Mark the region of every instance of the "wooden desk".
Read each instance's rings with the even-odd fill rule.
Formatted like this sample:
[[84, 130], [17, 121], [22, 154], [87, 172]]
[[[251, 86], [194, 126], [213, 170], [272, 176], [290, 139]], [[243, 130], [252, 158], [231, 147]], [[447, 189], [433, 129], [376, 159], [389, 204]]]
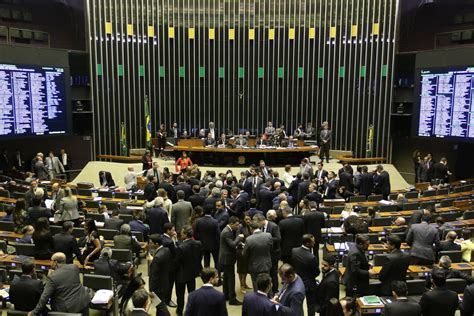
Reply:
[[[383, 244], [370, 244], [367, 253], [370, 254], [381, 253], [386, 252], [388, 251], [387, 247]], [[334, 246], [330, 244], [326, 244], [326, 251], [329, 252], [337, 252]], [[409, 245], [405, 243], [402, 243], [401, 248], [401, 249], [406, 251], [410, 249]], [[345, 253], [348, 250], [344, 250]]]
[[[3, 255], [1, 256], [0, 257], [0, 264], [4, 265], [8, 265], [12, 267], [20, 267], [21, 265], [21, 261], [15, 260], [16, 255]], [[45, 260], [33, 259], [35, 264], [38, 269], [44, 270], [48, 270], [51, 266], [51, 261], [49, 260]], [[80, 268], [80, 269], [84, 269], [84, 266], [80, 264], [81, 263], [77, 260], [78, 259], [74, 260], [74, 264]], [[90, 267], [86, 268], [90, 270]]]
[[96, 155], [97, 159], [100, 159], [109, 160], [113, 162], [121, 162], [134, 163], [141, 162], [141, 156], [125, 156], [107, 155]]
[[364, 305], [364, 304], [361, 299], [362, 298], [357, 298], [357, 304], [359, 311], [361, 314], [362, 315], [381, 314], [383, 311], [384, 305]]

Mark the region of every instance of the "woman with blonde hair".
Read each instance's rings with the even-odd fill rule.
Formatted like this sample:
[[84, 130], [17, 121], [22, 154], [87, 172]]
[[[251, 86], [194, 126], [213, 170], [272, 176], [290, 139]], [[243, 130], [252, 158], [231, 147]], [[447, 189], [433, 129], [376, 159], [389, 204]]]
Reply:
[[72, 193], [71, 189], [67, 186], [64, 190], [64, 196], [65, 197], [61, 198], [59, 210], [59, 222], [62, 223], [66, 221], [71, 221], [75, 223], [75, 227], [79, 225], [79, 217], [80, 217], [78, 209], [78, 202], [76, 197]]
[[161, 188], [159, 188], [157, 192], [159, 197], [163, 198], [163, 209], [167, 212], [168, 216], [170, 216], [172, 207], [172, 202], [169, 198], [165, 189]]

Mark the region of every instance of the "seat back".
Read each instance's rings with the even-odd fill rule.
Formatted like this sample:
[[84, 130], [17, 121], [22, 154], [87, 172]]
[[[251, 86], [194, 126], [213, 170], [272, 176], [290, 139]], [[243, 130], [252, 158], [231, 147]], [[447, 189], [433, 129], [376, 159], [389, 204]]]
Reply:
[[326, 221], [326, 223], [327, 227], [337, 227], [341, 226], [342, 223], [340, 219], [330, 219]]
[[419, 194], [419, 192], [417, 191], [413, 191], [409, 192], [406, 192], [405, 194], [405, 198], [407, 199], [411, 199], [418, 198]]
[[131, 221], [133, 220], [133, 216], [128, 214], [119, 214], [119, 218], [123, 220], [125, 224], [126, 222], [127, 224]]
[[112, 290], [113, 288], [113, 281], [111, 277], [109, 276], [98, 275], [92, 274], [84, 274], [83, 277], [83, 285], [95, 291], [103, 289]]
[[99, 207], [100, 203], [99, 201], [87, 200], [85, 202], [87, 208], [93, 208], [97, 209]]
[[449, 199], [445, 199], [441, 200], [440, 205], [440, 207], [448, 207], [453, 205], [454, 201], [454, 199], [452, 198], [447, 198]]
[[426, 190], [422, 192], [422, 196], [425, 197], [436, 196], [437, 192], [436, 190]]
[[20, 316], [22, 315], [27, 316], [28, 314], [28, 312], [19, 311], [13, 310], [7, 310], [7, 316]]
[[455, 212], [451, 212], [447, 213], [442, 213], [438, 215], [445, 220], [445, 222], [455, 221], [459, 215], [459, 213]]
[[447, 279], [446, 282], [446, 288], [459, 294], [463, 294], [467, 283], [466, 280], [462, 279], [453, 278], [451, 279]]
[[410, 203], [404, 203], [402, 209], [405, 210], [417, 210], [419, 206], [419, 203], [417, 202], [414, 202]]
[[365, 234], [369, 237], [370, 244], [376, 244], [380, 243], [379, 236], [379, 234], [377, 233], [367, 233], [369, 234]]
[[440, 251], [439, 254], [439, 258], [446, 255], [447, 256], [450, 258], [453, 263], [458, 263], [462, 262], [462, 251], [460, 250], [456, 250], [452, 251]]
[[416, 279], [412, 280], [408, 280], [406, 281], [407, 285], [408, 295], [420, 295], [424, 293], [426, 285], [426, 280], [424, 279]]
[[6, 190], [0, 190], [0, 197], [10, 198], [10, 192]]
[[126, 200], [130, 199], [130, 193], [128, 192], [117, 192], [114, 194], [114, 198], [119, 199], [128, 199]]
[[88, 189], [77, 189], [77, 194], [81, 196], [92, 196], [92, 191]]
[[115, 210], [119, 208], [119, 204], [115, 202], [102, 202], [102, 204], [106, 206], [108, 210]]
[[98, 222], [105, 222], [105, 218], [103, 214], [93, 213], [87, 213], [85, 216], [86, 219], [90, 218], [91, 219]]
[[463, 219], [467, 220], [468, 219], [474, 219], [474, 211], [467, 211], [463, 213]]
[[51, 225], [50, 228], [51, 235], [54, 236], [55, 234], [62, 233], [63, 231], [62, 226], [55, 225]]
[[23, 198], [25, 197], [25, 193], [23, 192], [13, 192], [12, 194], [12, 198], [17, 199]]
[[132, 231], [132, 236], [133, 236], [138, 240], [136, 241], [143, 242], [144, 242], [144, 236], [142, 232], [136, 231]]
[[392, 217], [382, 217], [378, 218], [374, 218], [372, 221], [372, 226], [390, 226], [394, 220], [394, 218]]
[[55, 316], [82, 316], [82, 314], [78, 313], [71, 313], [55, 312], [50, 312], [49, 311], [48, 316], [52, 315]]
[[423, 209], [430, 207], [435, 207], [436, 203], [435, 201], [425, 201], [420, 203], [420, 208], [424, 208]]
[[389, 194], [389, 200], [396, 200], [398, 196], [398, 193], [393, 193]]
[[336, 205], [338, 206], [334, 206], [333, 209], [332, 214], [341, 214], [345, 207], [346, 206]]
[[18, 255], [22, 255], [27, 256], [34, 257], [36, 253], [36, 248], [34, 244], [25, 244], [17, 243], [15, 244], [16, 254]]
[[85, 233], [83, 228], [75, 227], [73, 229], [72, 235], [76, 238], [80, 238], [86, 235], [85, 234]]
[[3, 251], [4, 254], [8, 253], [7, 252], [7, 242], [4, 240], [0, 240], [0, 250]]
[[378, 206], [378, 208], [380, 212], [393, 212], [397, 211], [398, 207], [397, 205], [382, 205]]
[[0, 230], [5, 231], [12, 231], [14, 230], [14, 226], [13, 222], [9, 221], [0, 221]]
[[349, 200], [349, 201], [353, 203], [354, 202], [365, 202], [366, 200], [366, 196], [364, 195], [360, 195], [356, 196], [351, 196]]
[[381, 201], [383, 199], [383, 195], [372, 195], [368, 196], [368, 201]]
[[110, 229], [98, 229], [98, 231], [99, 235], [103, 236], [105, 240], [113, 240], [115, 236], [119, 234], [119, 232], [118, 230]]
[[112, 254], [111, 258], [116, 260], [120, 262], [132, 262], [133, 259], [131, 250], [127, 249], [112, 249]]
[[449, 188], [444, 188], [442, 189], [438, 189], [436, 193], [436, 195], [445, 195], [449, 194]]

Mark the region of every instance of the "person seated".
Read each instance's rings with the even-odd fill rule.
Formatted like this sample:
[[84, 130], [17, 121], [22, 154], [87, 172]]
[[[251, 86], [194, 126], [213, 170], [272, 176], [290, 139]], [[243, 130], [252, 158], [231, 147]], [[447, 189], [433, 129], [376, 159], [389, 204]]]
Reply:
[[107, 206], [105, 204], [101, 204], [100, 206], [99, 204], [98, 210], [98, 214], [102, 214], [104, 217], [104, 222], [109, 219], [110, 219], [110, 216], [108, 212]]
[[110, 218], [106, 219], [105, 220], [104, 229], [111, 229], [119, 231], [121, 229], [120, 228], [124, 222], [123, 220], [119, 218], [119, 214], [120, 214], [118, 209], [114, 209], [112, 212], [112, 216]]
[[445, 231], [449, 231], [454, 229], [454, 227], [448, 222], [447, 224], [445, 221], [442, 217], [438, 216], [437, 218], [436, 216], [435, 222], [437, 226], [437, 228], [439, 232], [439, 238], [442, 239]]
[[[31, 259], [27, 259], [21, 263], [22, 275], [19, 277], [15, 276], [11, 284], [9, 292], [9, 299], [11, 304], [13, 304], [16, 311], [21, 311], [28, 312], [33, 310], [36, 306], [42, 294], [44, 287], [43, 283], [39, 280], [37, 278], [35, 270], [35, 262]], [[42, 314], [47, 315], [46, 308]]]
[[466, 228], [462, 230], [462, 240], [459, 240], [456, 242], [460, 244], [463, 258], [463, 261], [468, 262], [472, 261], [471, 260], [471, 251], [474, 250], [474, 243], [472, 240], [472, 234], [470, 230], [471, 229]]
[[148, 225], [144, 223], [145, 216], [142, 210], [136, 209], [138, 210], [134, 210], [133, 215], [133, 220], [129, 222], [130, 227], [131, 231], [142, 232], [145, 242], [146, 240], [147, 242], [150, 229]]
[[446, 288], [446, 277], [444, 273], [440, 270], [434, 269], [431, 274], [431, 279], [433, 286], [432, 290], [424, 293], [419, 303], [421, 307], [423, 316], [454, 316], [456, 311], [458, 307], [458, 297], [457, 293]]
[[217, 147], [220, 148], [226, 148], [231, 147], [227, 138], [227, 137], [225, 133], [222, 133], [220, 138], [219, 139], [217, 143]]
[[404, 217], [397, 217], [393, 223], [392, 222], [393, 226], [397, 226], [396, 227], [391, 229], [391, 233], [396, 233], [405, 232], [406, 230], [406, 226], [405, 228], [406, 222], [406, 221]]
[[129, 224], [123, 224], [120, 229], [120, 234], [115, 236], [114, 237], [114, 248], [117, 249], [129, 249], [138, 257], [140, 253], [141, 247], [139, 243], [131, 234], [131, 229]]
[[256, 148], [263, 148], [267, 146], [268, 146], [267, 136], [264, 134], [262, 134], [258, 140], [256, 142]]
[[62, 229], [63, 231], [54, 235], [53, 238], [54, 249], [54, 253], [59, 252], [63, 252], [66, 256], [66, 264], [73, 264], [74, 254], [78, 260], [83, 264], [83, 258], [75, 237], [72, 234], [74, 226], [74, 223], [70, 221], [63, 222]]
[[466, 281], [467, 285], [474, 283], [474, 278], [470, 275], [459, 270], [455, 269], [451, 267], [452, 263], [452, 261], [450, 257], [445, 255], [440, 257], [439, 263], [439, 267], [440, 268], [436, 267], [433, 269], [441, 270], [445, 275], [447, 280], [448, 279], [463, 279]]
[[31, 205], [28, 209], [28, 218], [29, 224], [33, 225], [34, 226], [39, 218], [44, 217], [48, 218], [52, 216], [51, 211], [45, 207], [41, 206], [42, 202], [42, 200], [39, 196], [43, 196], [44, 192], [42, 188], [38, 188], [36, 192], [37, 193], [38, 193], [38, 197], [33, 198], [32, 203], [32, 207]]
[[144, 289], [146, 284], [144, 279], [142, 277], [142, 273], [139, 273], [138, 275], [131, 279], [129, 283], [126, 286], [122, 293], [123, 294], [120, 299], [119, 307], [120, 315], [129, 315], [133, 309], [133, 304], [132, 297], [135, 292], [140, 289]]
[[275, 128], [274, 128], [272, 123], [270, 120], [267, 124], [267, 127], [265, 129], [265, 133], [268, 137], [272, 137], [275, 133]]
[[402, 281], [393, 281], [391, 284], [393, 299], [391, 303], [385, 305], [384, 310], [384, 316], [393, 316], [397, 315], [412, 316], [421, 316], [421, 309], [420, 305], [414, 302], [410, 302], [408, 299], [408, 293], [407, 286], [406, 282]]
[[238, 148], [243, 148], [248, 146], [248, 141], [246, 137], [241, 133], [240, 133], [238, 137], [235, 141], [234, 145]]
[[49, 223], [49, 219], [45, 217], [40, 217], [36, 223], [33, 235], [32, 236], [32, 240], [35, 247], [35, 258], [37, 259], [46, 260], [50, 258], [53, 253], [54, 246], [54, 242], [50, 230]]
[[32, 236], [34, 232], [34, 228], [32, 225], [28, 225], [24, 227], [22, 231], [23, 237], [17, 240], [17, 243], [28, 244], [32, 244]]
[[207, 136], [208, 137], [204, 140], [203, 145], [204, 147], [209, 148], [216, 147], [216, 142], [214, 138], [212, 137], [211, 133], [208, 133]]
[[446, 238], [445, 240], [440, 242], [439, 252], [440, 251], [450, 251], [461, 250], [461, 246], [459, 244], [455, 243], [456, 238], [457, 240], [457, 235], [455, 231], [450, 231], [446, 234]]
[[133, 308], [130, 314], [128, 315], [133, 316], [141, 316], [152, 315], [148, 313], [148, 311], [150, 304], [150, 297], [148, 293], [145, 289], [140, 289], [136, 291], [135, 291], [132, 296]]
[[99, 171], [99, 182], [101, 187], [104, 188], [114, 187], [115, 185], [115, 183], [110, 172], [106, 171]]
[[302, 124], [300, 123], [299, 123], [293, 134], [294, 138], [300, 139], [304, 139], [306, 135]]
[[13, 221], [13, 217], [12, 215], [14, 208], [10, 206], [5, 206], [4, 210], [6, 214], [6, 215], [1, 218], [0, 219], [2, 221], [6, 221], [11, 222]]
[[122, 263], [112, 258], [112, 249], [109, 247], [104, 247], [101, 251], [99, 258], [94, 261], [94, 273], [98, 275], [111, 276], [114, 280], [116, 282], [120, 284], [124, 284], [128, 277], [128, 273], [131, 272], [132, 264], [130, 263]]

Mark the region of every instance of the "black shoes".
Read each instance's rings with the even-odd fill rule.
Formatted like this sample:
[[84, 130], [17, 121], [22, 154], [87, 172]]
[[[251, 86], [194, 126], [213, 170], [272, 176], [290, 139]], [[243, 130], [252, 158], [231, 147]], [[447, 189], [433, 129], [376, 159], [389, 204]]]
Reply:
[[167, 304], [168, 307], [172, 308], [176, 308], [177, 306], [176, 302], [175, 304], [171, 299]]
[[235, 299], [230, 301], [229, 300], [229, 305], [233, 305], [238, 306], [242, 305], [242, 302], [238, 301], [240, 300]]

